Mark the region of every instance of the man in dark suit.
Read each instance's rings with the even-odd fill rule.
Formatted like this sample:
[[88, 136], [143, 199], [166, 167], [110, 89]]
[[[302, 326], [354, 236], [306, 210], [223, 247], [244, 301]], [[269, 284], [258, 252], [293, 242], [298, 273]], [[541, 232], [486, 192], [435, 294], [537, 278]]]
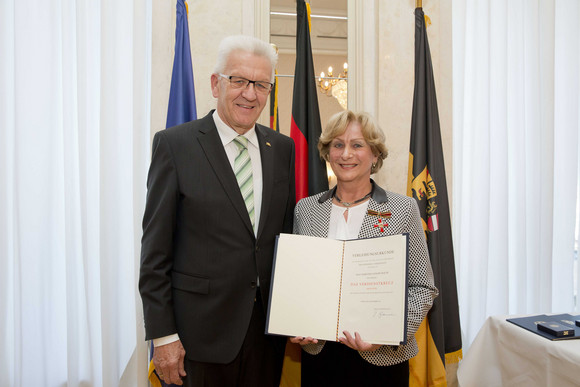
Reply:
[[[277, 55], [269, 44], [247, 36], [225, 38], [219, 48], [217, 64], [211, 78], [212, 95], [217, 98], [217, 109], [203, 118], [158, 132], [153, 139], [152, 159], [148, 179], [148, 194], [144, 217], [139, 287], [143, 303], [147, 340], [154, 340], [154, 362], [157, 372], [165, 382], [193, 386], [279, 386], [286, 339], [263, 334], [276, 234], [292, 231], [293, 208], [295, 204], [294, 181], [294, 144], [291, 139], [256, 123], [267, 101], [272, 86]], [[245, 186], [240, 190], [238, 168], [246, 152], [250, 162], [245, 165]]]

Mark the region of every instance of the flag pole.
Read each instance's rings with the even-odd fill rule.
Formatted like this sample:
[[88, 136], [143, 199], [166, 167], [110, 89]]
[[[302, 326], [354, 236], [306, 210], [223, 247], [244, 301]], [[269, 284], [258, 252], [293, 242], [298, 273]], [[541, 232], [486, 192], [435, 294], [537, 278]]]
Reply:
[[422, 8], [422, 0], [416, 0], [416, 8]]

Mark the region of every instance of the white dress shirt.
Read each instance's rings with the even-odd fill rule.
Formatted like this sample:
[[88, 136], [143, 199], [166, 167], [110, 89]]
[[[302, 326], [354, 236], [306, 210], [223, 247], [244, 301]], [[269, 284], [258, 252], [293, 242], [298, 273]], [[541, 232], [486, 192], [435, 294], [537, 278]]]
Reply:
[[[257, 233], [261, 211], [262, 191], [263, 187], [262, 174], [261, 159], [257, 135], [254, 127], [244, 134], [248, 141], [248, 152], [250, 156], [252, 166], [254, 191], [254, 197], [255, 233]], [[219, 116], [216, 110], [213, 114], [214, 121], [233, 171], [235, 160], [239, 152], [238, 146], [233, 141], [239, 134], [223, 122]]]
[[[330, 218], [328, 237], [329, 239], [344, 240], [350, 240], [357, 239], [365, 216], [367, 211], [369, 201], [356, 206], [346, 208], [337, 205], [333, 203]], [[348, 217], [346, 220], [344, 216], [345, 211], [348, 211]]]

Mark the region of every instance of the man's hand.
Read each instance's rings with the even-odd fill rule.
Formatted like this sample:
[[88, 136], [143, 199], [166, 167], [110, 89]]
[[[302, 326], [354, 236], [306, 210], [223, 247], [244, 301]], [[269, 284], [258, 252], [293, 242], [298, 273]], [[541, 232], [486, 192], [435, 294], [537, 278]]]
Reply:
[[184, 363], [185, 351], [180, 341], [179, 340], [174, 342], [154, 348], [153, 362], [158, 375], [165, 383], [170, 384], [183, 385], [182, 377], [186, 377], [186, 373], [184, 369]]
[[377, 344], [371, 344], [364, 341], [362, 339], [358, 332], [356, 332], [354, 337], [347, 331], [343, 331], [344, 337], [340, 337], [339, 340], [342, 343], [355, 350], [362, 351], [374, 351], [378, 349], [381, 345]]

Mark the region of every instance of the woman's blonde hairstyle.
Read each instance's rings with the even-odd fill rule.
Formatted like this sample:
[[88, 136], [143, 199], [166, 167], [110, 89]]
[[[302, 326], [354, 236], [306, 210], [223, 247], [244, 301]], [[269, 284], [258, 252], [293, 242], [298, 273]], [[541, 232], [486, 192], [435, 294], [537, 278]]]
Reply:
[[329, 161], [329, 157], [330, 145], [333, 139], [343, 134], [350, 123], [357, 122], [361, 125], [361, 131], [365, 140], [371, 148], [373, 155], [377, 156], [377, 161], [371, 169], [371, 173], [376, 173], [382, 167], [384, 158], [386, 159], [388, 152], [385, 142], [385, 137], [382, 130], [371, 115], [365, 112], [356, 113], [349, 110], [346, 110], [333, 115], [328, 121], [318, 142], [318, 148], [321, 159]]

